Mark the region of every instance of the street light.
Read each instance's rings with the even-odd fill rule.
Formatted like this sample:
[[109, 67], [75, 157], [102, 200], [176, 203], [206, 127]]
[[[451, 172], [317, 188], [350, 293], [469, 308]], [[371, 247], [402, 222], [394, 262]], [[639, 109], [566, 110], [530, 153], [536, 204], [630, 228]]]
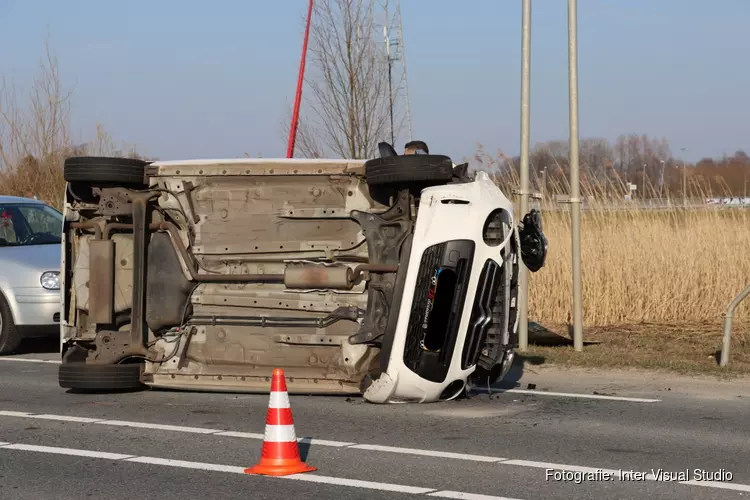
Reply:
[[[531, 0], [523, 0], [522, 7], [522, 69], [521, 110], [521, 148], [520, 171], [520, 212], [522, 216], [529, 212], [529, 161], [530, 139], [530, 62]], [[519, 291], [518, 295], [519, 327], [518, 335], [519, 349], [522, 353], [528, 349], [528, 270], [522, 262], [519, 268]]]
[[581, 209], [579, 171], [578, 89], [577, 72], [577, 0], [568, 0], [568, 37], [569, 59], [569, 84], [570, 154], [569, 161], [571, 172], [570, 177], [571, 191], [570, 195], [571, 211], [573, 302], [573, 331], [574, 349], [581, 352], [583, 348], [583, 335], [582, 326], [583, 322], [581, 260]]

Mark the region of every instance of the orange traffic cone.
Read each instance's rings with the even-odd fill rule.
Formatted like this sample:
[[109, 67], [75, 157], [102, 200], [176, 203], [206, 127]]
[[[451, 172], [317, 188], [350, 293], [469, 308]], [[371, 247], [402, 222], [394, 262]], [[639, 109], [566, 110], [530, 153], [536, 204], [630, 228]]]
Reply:
[[282, 476], [318, 470], [301, 461], [294, 425], [283, 369], [273, 369], [271, 389], [267, 414], [264, 440], [260, 462], [253, 467], [245, 469], [244, 473], [273, 476]]

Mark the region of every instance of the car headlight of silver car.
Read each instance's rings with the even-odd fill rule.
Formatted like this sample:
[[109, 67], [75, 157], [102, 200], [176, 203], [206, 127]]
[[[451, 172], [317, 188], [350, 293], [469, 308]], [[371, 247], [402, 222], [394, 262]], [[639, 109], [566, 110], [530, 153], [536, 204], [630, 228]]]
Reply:
[[42, 287], [48, 290], [60, 290], [60, 275], [59, 271], [47, 271], [42, 274], [40, 278], [40, 283]]

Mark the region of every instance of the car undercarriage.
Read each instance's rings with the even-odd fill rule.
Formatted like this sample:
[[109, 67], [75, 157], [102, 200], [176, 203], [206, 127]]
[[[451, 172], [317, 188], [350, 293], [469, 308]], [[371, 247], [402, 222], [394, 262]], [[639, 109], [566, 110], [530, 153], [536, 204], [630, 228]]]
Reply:
[[[67, 184], [64, 233], [60, 386], [80, 390], [115, 390], [143, 386], [212, 391], [267, 392], [272, 368], [284, 367], [290, 393], [366, 394], [387, 370], [404, 298], [405, 287], [418, 216], [430, 188], [471, 183], [463, 168], [453, 169], [448, 157], [380, 159], [380, 170], [361, 160], [196, 160], [150, 163], [118, 158], [70, 158], [66, 163]], [[493, 341], [491, 320], [469, 349], [477, 362], [468, 369], [486, 378], [512, 352], [516, 322], [503, 299], [499, 306], [506, 326]], [[511, 246], [518, 244], [509, 218], [505, 223], [506, 257], [512, 260]], [[396, 161], [409, 182], [390, 183]], [[515, 292], [516, 259], [503, 292]], [[380, 402], [399, 399], [393, 389]], [[460, 310], [452, 322], [463, 318]]]

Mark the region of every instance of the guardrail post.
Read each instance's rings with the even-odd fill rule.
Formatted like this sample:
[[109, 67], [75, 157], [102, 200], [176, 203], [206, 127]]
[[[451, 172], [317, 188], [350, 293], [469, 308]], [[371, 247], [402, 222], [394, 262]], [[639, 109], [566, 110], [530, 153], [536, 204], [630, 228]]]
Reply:
[[720, 366], [724, 367], [728, 365], [730, 355], [731, 337], [732, 323], [735, 309], [750, 293], [750, 284], [745, 289], [738, 294], [729, 305], [724, 316], [724, 329], [721, 354], [720, 359]]

